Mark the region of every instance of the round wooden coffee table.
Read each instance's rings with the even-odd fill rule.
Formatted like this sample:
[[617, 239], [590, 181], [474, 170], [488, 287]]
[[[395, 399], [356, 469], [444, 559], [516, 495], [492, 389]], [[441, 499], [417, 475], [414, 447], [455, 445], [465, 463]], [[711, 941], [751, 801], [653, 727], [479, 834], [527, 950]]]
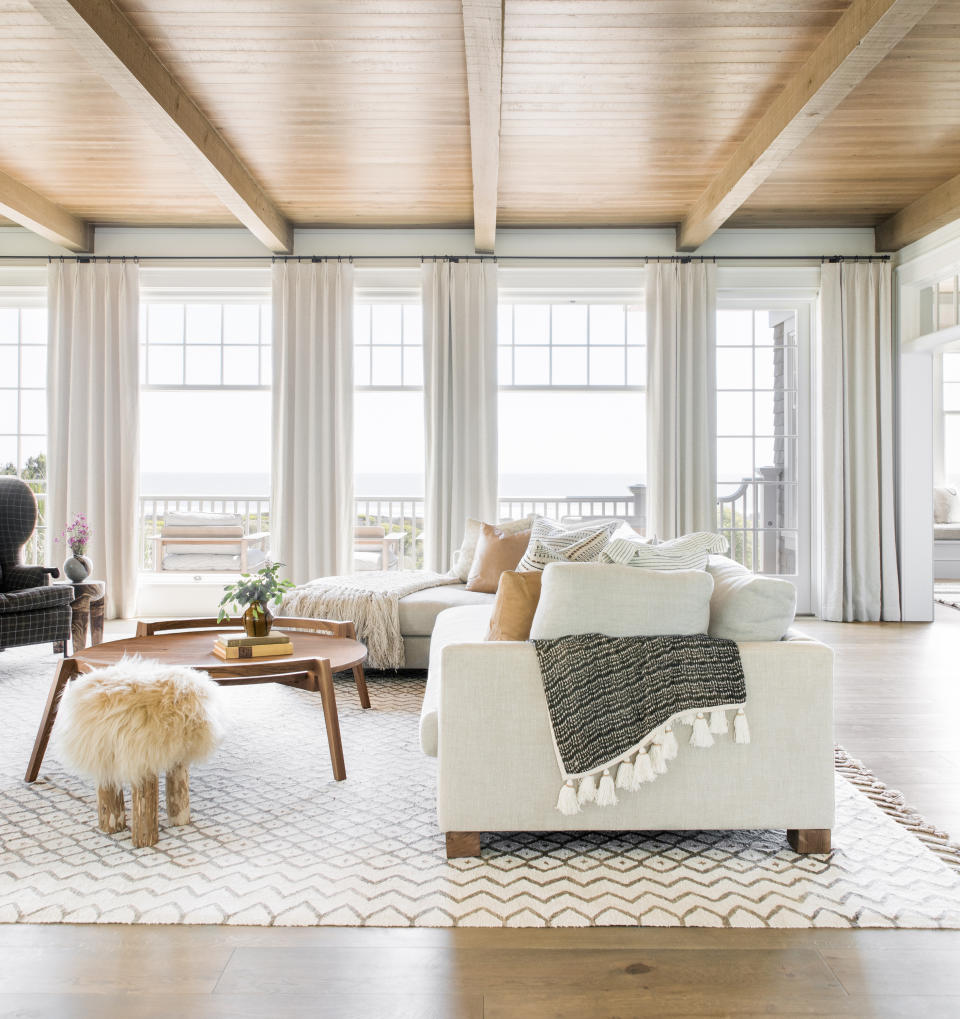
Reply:
[[[217, 630], [215, 620], [186, 620], [138, 624], [138, 635], [89, 647], [60, 662], [50, 690], [25, 778], [28, 783], [36, 780], [55, 719], [59, 700], [66, 683], [78, 674], [97, 668], [114, 665], [124, 657], [138, 655], [146, 659], [195, 668], [206, 673], [222, 686], [276, 683], [319, 692], [323, 708], [334, 778], [343, 781], [346, 776], [332, 674], [352, 669], [362, 708], [370, 707], [363, 666], [367, 653], [366, 647], [356, 639], [353, 624], [349, 622], [286, 618], [275, 620], [275, 627], [290, 636], [294, 649], [293, 654], [224, 661], [212, 653], [212, 644], [218, 633], [238, 633], [237, 627], [226, 625]], [[176, 627], [193, 629], [166, 632]]]

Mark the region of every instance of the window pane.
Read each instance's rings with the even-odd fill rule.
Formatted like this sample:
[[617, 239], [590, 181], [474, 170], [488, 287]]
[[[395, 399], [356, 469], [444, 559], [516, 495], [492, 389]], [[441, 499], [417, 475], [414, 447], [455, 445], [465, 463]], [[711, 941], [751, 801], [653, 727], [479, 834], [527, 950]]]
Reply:
[[272, 352], [270, 346], [261, 346], [260, 351], [260, 385], [265, 386], [272, 386]]
[[190, 347], [186, 350], [186, 358], [185, 383], [189, 385], [219, 385], [221, 378], [221, 346]]
[[272, 343], [272, 308], [270, 304], [265, 303], [260, 305], [260, 342], [264, 345]]
[[960, 382], [960, 353], [950, 352], [943, 354], [943, 376], [945, 381], [949, 381]]
[[404, 386], [415, 386], [419, 387], [423, 385], [423, 352], [421, 346], [408, 347], [404, 345], [403, 360], [404, 367], [403, 382]]
[[718, 480], [728, 482], [740, 481], [753, 476], [753, 440], [748, 438], [720, 438], [717, 442], [717, 468]]
[[629, 305], [627, 309], [627, 343], [633, 345], [644, 345], [646, 342], [646, 319], [644, 307], [640, 305]]
[[646, 368], [646, 358], [647, 350], [645, 346], [629, 348], [627, 352], [627, 384], [633, 386], [645, 386], [647, 381]]
[[586, 385], [587, 377], [587, 352], [586, 347], [563, 347], [554, 349], [552, 359], [552, 385]]
[[[19, 349], [15, 346], [10, 347], [0, 347], [0, 387], [17, 387], [19, 372]], [[0, 399], [7, 399], [6, 395]]]
[[354, 339], [355, 344], [368, 344], [370, 341], [370, 328], [371, 310], [370, 305], [359, 304], [355, 306], [353, 319]]
[[550, 381], [549, 348], [526, 348], [517, 346], [514, 353], [514, 385], [548, 385]]
[[587, 341], [587, 309], [584, 305], [568, 304], [552, 305], [552, 340], [554, 344], [580, 344], [585, 345]]
[[148, 353], [147, 380], [149, 385], [173, 385], [182, 384], [183, 378], [182, 348], [178, 347], [150, 346]]
[[768, 311], [757, 311], [755, 314], [754, 333], [754, 341], [757, 346], [769, 346], [774, 344], [774, 329], [771, 324], [771, 319], [777, 317], [776, 314]]
[[758, 486], [758, 495], [761, 526], [796, 528], [799, 522], [799, 496], [797, 484], [766, 484]]
[[403, 308], [403, 337], [405, 345], [422, 345], [423, 336], [422, 321], [422, 307], [418, 304], [405, 304]]
[[[220, 322], [221, 306], [216, 304], [191, 304], [186, 306], [186, 339], [188, 343], [213, 344], [219, 344], [221, 339]], [[189, 373], [190, 359], [188, 358], [188, 375]]]
[[223, 305], [223, 343], [228, 344], [257, 344], [259, 335], [259, 305], [253, 304], [228, 305]]
[[549, 342], [550, 309], [549, 305], [515, 305], [514, 310], [514, 340], [517, 345], [545, 344]]
[[164, 304], [157, 303], [148, 305], [148, 340], [151, 346], [155, 344], [179, 344], [183, 342], [184, 314], [184, 306], [180, 304]]
[[590, 352], [590, 385], [625, 385], [625, 351], [624, 347], [616, 348], [591, 347]]
[[377, 344], [401, 344], [401, 306], [396, 304], [376, 305], [371, 308], [372, 326], [372, 341]]
[[354, 386], [366, 386], [370, 384], [370, 350], [369, 346], [355, 346], [354, 351]]
[[[17, 441], [16, 437], [10, 436], [6, 436], [0, 433], [0, 472], [7, 473], [9, 468], [17, 470], [19, 466], [17, 463]], [[4, 408], [0, 407], [0, 418], [2, 416]]]
[[960, 411], [960, 383], [946, 383], [944, 386], [943, 402], [945, 411]]
[[47, 341], [47, 312], [45, 308], [22, 308], [21, 313], [21, 340], [22, 344], [45, 345]]
[[511, 347], [498, 347], [498, 384], [501, 386], [513, 384], [513, 353]]
[[752, 343], [752, 312], [748, 310], [740, 310], [722, 309], [717, 312], [717, 345], [740, 345]]
[[960, 414], [947, 414], [945, 418], [945, 467], [946, 479], [954, 484], [960, 483]]
[[717, 370], [717, 384], [719, 389], [752, 388], [752, 367], [753, 353], [751, 349], [734, 349], [718, 349], [716, 354]]
[[372, 351], [371, 385], [398, 386], [402, 384], [401, 350], [399, 346], [395, 347], [373, 346]]
[[45, 434], [47, 429], [46, 406], [46, 390], [22, 390], [20, 394], [21, 412], [20, 428], [22, 433], [39, 434]]
[[223, 355], [223, 379], [224, 385], [235, 385], [254, 386], [258, 384], [259, 350], [255, 347], [238, 347], [234, 348], [224, 348]]
[[505, 344], [512, 342], [512, 305], [498, 305], [498, 343]]
[[753, 427], [752, 410], [752, 400], [750, 392], [718, 392], [717, 397], [717, 435], [732, 436], [751, 436]]
[[18, 395], [16, 390], [0, 390], [0, 434], [9, 435], [15, 435], [18, 431]]
[[937, 292], [938, 316], [938, 327], [941, 329], [956, 325], [956, 315], [954, 299], [955, 289], [955, 277], [952, 276], [938, 283]]
[[0, 307], [0, 344], [17, 344], [19, 339], [19, 316], [18, 309], [14, 308], [6, 308]]
[[590, 344], [616, 344], [625, 342], [625, 326], [624, 307], [619, 305], [592, 304], [590, 308]]
[[[20, 377], [22, 386], [29, 387], [46, 388], [46, 380], [47, 351], [45, 345], [35, 347], [23, 347], [20, 352], [21, 358]], [[0, 370], [0, 379], [4, 378], [1, 368]]]
[[424, 490], [424, 399], [422, 390], [366, 391], [356, 393], [354, 400], [354, 447], [355, 491], [358, 496], [422, 497]]
[[757, 389], [772, 389], [776, 386], [792, 389], [796, 388], [796, 352], [794, 348], [776, 346], [756, 349], [756, 368], [755, 385]]

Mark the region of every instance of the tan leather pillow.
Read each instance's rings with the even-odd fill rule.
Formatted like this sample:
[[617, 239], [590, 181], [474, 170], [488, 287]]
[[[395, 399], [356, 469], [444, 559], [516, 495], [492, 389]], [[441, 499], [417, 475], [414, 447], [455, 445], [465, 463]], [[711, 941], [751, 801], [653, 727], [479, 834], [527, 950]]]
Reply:
[[509, 535], [493, 525], [483, 523], [466, 586], [467, 590], [496, 594], [501, 574], [505, 571], [515, 570], [527, 548], [531, 534], [530, 529]]
[[532, 621], [540, 598], [542, 575], [540, 571], [515, 572], [509, 570], [501, 575], [500, 581], [486, 639], [488, 641], [525, 641], [529, 639]]

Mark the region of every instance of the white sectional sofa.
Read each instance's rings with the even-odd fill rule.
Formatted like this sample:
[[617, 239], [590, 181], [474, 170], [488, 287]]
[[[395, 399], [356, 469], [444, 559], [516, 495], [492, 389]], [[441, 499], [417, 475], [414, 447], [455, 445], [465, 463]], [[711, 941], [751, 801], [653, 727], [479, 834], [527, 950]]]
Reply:
[[446, 609], [467, 606], [485, 606], [489, 612], [495, 600], [495, 595], [467, 590], [465, 583], [431, 588], [416, 592], [401, 599], [399, 605], [400, 629], [404, 646], [404, 667], [408, 669], [427, 669], [429, 662], [431, 638], [437, 618]]
[[785, 639], [739, 642], [746, 682], [751, 745], [741, 746], [724, 737], [707, 752], [681, 746], [680, 757], [658, 781], [621, 796], [616, 807], [585, 805], [582, 813], [567, 818], [555, 809], [561, 776], [554, 749], [548, 710], [534, 646], [527, 642], [484, 642], [491, 608], [481, 605], [467, 605], [442, 612], [436, 620], [430, 651], [428, 682], [419, 728], [422, 751], [439, 759], [437, 800], [439, 827], [447, 836], [447, 856], [478, 855], [481, 832], [588, 830], [787, 829], [790, 843], [798, 852], [827, 852], [834, 815], [833, 718], [833, 653], [827, 646], [791, 631]]

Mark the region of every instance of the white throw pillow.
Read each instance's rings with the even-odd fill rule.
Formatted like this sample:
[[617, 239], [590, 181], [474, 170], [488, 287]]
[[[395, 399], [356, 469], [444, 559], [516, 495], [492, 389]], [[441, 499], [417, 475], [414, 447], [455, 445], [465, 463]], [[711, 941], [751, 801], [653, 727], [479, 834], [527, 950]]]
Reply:
[[709, 532], [696, 532], [654, 545], [640, 540], [618, 538], [610, 542], [603, 550], [600, 556], [600, 561], [664, 571], [677, 570], [705, 570], [709, 554], [725, 553], [729, 546], [727, 539], [722, 535]]
[[531, 528], [531, 538], [526, 551], [517, 568], [521, 572], [542, 571], [549, 562], [592, 562], [597, 560], [601, 551], [607, 544], [611, 535], [622, 525], [622, 521], [614, 520], [586, 523], [569, 529], [544, 518], [535, 520]]
[[531, 639], [547, 639], [576, 634], [599, 633], [615, 637], [707, 633], [710, 617], [710, 599], [714, 585], [713, 578], [705, 571], [657, 571], [600, 563], [551, 563], [544, 570], [540, 598], [531, 629]]
[[714, 578], [714, 589], [710, 604], [709, 635], [739, 641], [775, 641], [781, 639], [794, 621], [796, 606], [796, 589], [789, 580], [755, 574], [728, 557], [711, 555], [705, 570]]
[[960, 497], [956, 488], [952, 487], [935, 487], [934, 492], [934, 522], [938, 524], [953, 523], [960, 523]]
[[[451, 572], [465, 584], [468, 580], [482, 528], [482, 521], [472, 518], [468, 518], [465, 523], [464, 536], [460, 548], [454, 551]], [[530, 529], [536, 518], [535, 513], [516, 521], [503, 521], [496, 524], [497, 529], [506, 534], [513, 534]]]

